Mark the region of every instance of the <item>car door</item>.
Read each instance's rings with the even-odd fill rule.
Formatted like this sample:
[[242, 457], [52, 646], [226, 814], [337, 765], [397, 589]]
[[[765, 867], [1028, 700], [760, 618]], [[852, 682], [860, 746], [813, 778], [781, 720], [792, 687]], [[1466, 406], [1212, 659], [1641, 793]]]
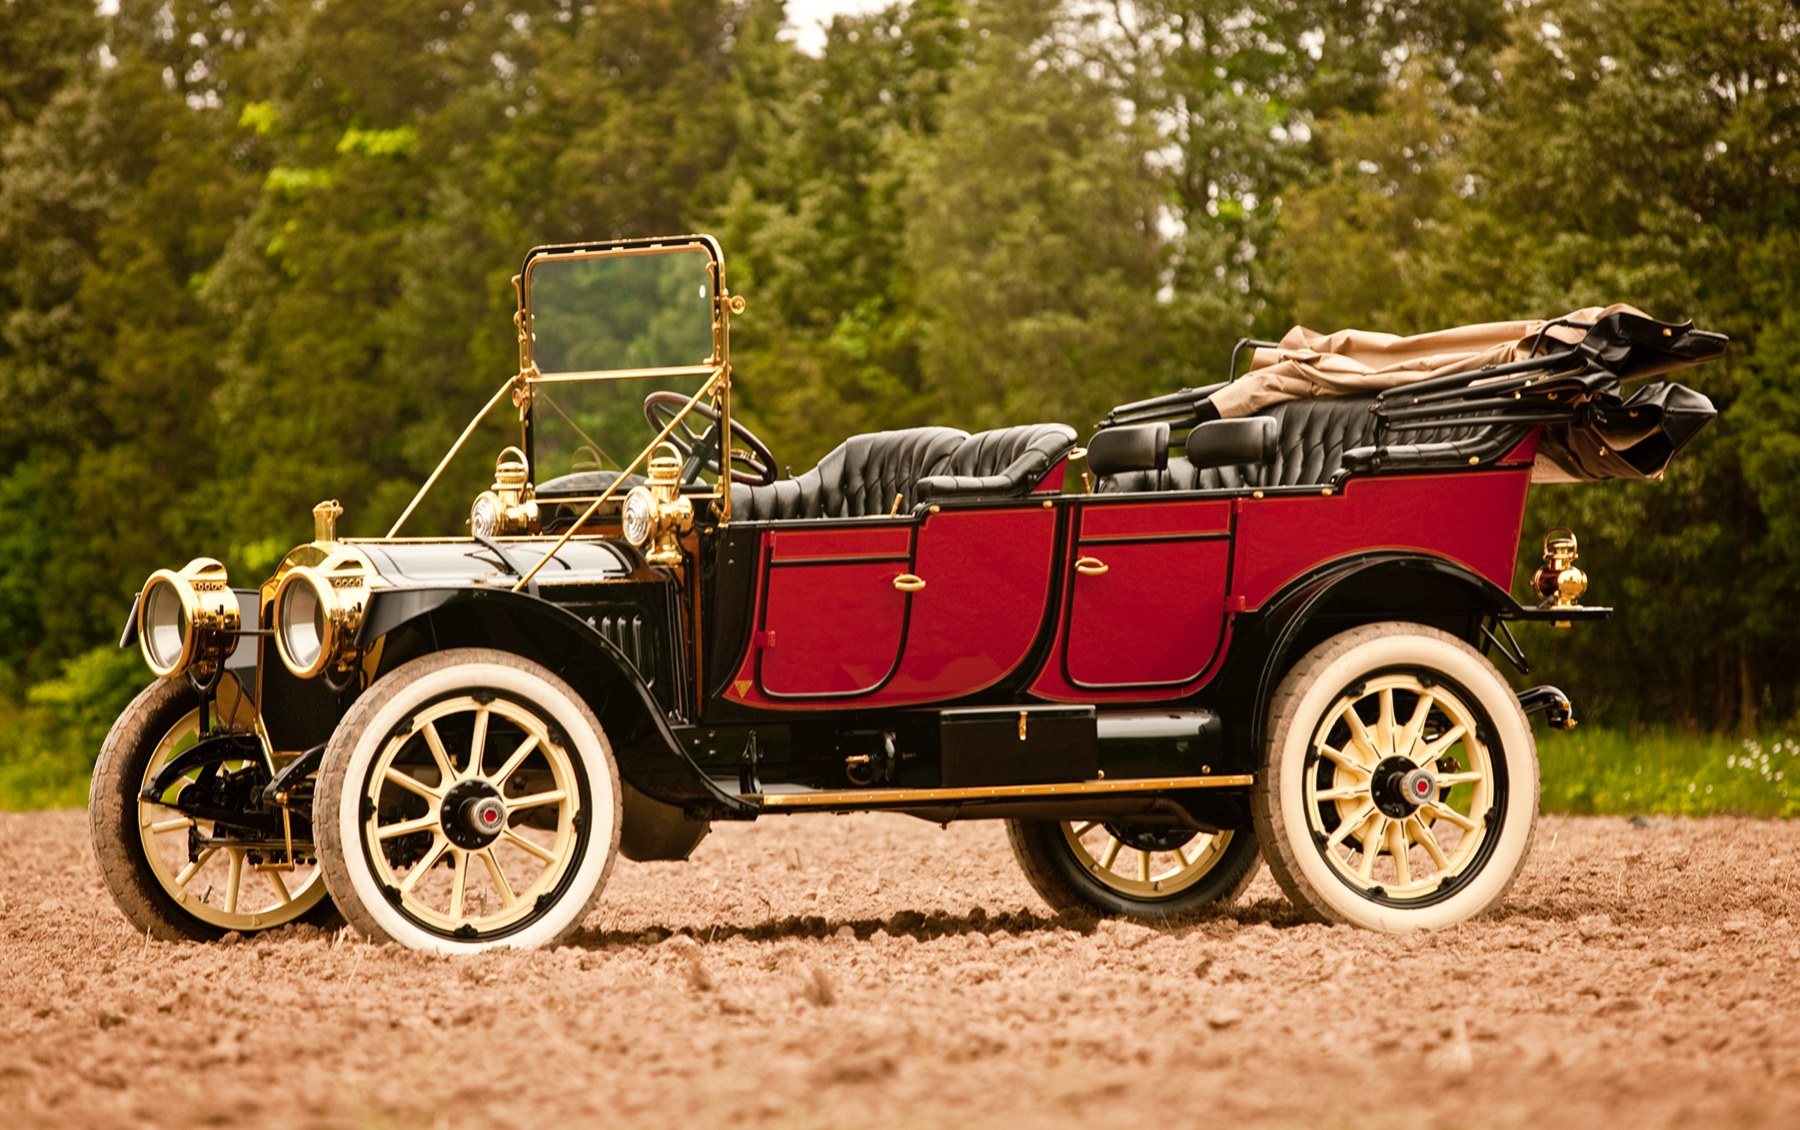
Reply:
[[1168, 698], [1193, 691], [1209, 677], [1225, 635], [1232, 513], [1230, 501], [1163, 496], [1141, 501], [1090, 498], [1079, 501], [1056, 644], [1032, 690], [1045, 697], [1061, 699], [1120, 697]]
[[770, 699], [834, 699], [866, 696], [885, 684], [898, 664], [912, 589], [911, 570], [913, 524], [909, 519], [863, 520], [851, 524], [766, 531], [763, 536], [764, 563], [756, 626], [751, 642], [757, 690]]
[[1020, 671], [1038, 639], [1049, 610], [1057, 530], [1057, 512], [1043, 500], [1017, 500], [989, 507], [944, 507], [902, 517], [772, 527], [760, 533], [760, 561], [754, 624], [746, 651], [724, 696], [743, 704], [800, 709], [831, 706], [884, 707], [948, 702], [983, 690]]
[[923, 516], [915, 541], [913, 572], [921, 586], [911, 599], [900, 665], [890, 683], [874, 698], [879, 705], [908, 705], [950, 701], [982, 691], [1011, 675], [1024, 663], [1041, 631], [1049, 602], [1056, 538], [1056, 515], [1051, 503], [1034, 499], [968, 508], [934, 508]]

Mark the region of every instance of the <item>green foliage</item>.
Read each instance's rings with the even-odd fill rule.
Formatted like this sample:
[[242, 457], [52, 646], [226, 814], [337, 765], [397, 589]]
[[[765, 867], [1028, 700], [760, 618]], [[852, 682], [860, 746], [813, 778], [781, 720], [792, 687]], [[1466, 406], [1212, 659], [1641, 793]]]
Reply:
[[[20, 705], [12, 693], [0, 693], [0, 731], [8, 736], [0, 749], [0, 810], [85, 804], [88, 774], [115, 718], [151, 678], [136, 650], [103, 645], [65, 662], [57, 676], [31, 687]], [[10, 692], [9, 681], [0, 683], [0, 692]]]
[[[1495, 80], [1479, 98], [1458, 101], [1437, 78], [1453, 65], [1420, 53], [1375, 108], [1340, 114], [1320, 124], [1321, 144], [1333, 159], [1327, 176], [1290, 194], [1278, 254], [1293, 267], [1284, 289], [1303, 318], [1412, 331], [1466, 321], [1552, 316], [1585, 305], [1621, 302], [1732, 335], [1730, 354], [1686, 378], [1716, 401], [1721, 418], [1669, 471], [1667, 481], [1534, 490], [1526, 529], [1571, 525], [1580, 534], [1592, 601], [1622, 606], [1621, 616], [1603, 629], [1548, 636], [1533, 656], [1598, 717], [1617, 725], [1669, 724], [1753, 733], [1768, 719], [1795, 715], [1797, 650], [1791, 627], [1800, 616], [1794, 487], [1800, 465], [1795, 299], [1800, 296], [1800, 259], [1791, 219], [1800, 212], [1799, 37], [1791, 6], [1771, 0], [1723, 7], [1698, 0], [1553, 0], [1519, 9], [1494, 46]], [[1537, 553], [1527, 546], [1520, 563], [1529, 570]]]
[[[1723, 416], [1663, 482], [1537, 490], [1527, 527], [1576, 526], [1596, 598], [1623, 609], [1609, 626], [1525, 634], [1535, 662], [1600, 722], [1753, 733], [1800, 714], [1800, 345], [1800, 28], [1784, 0], [1421, 0], [1147, 0], [1129, 5], [917, 0], [834, 21], [816, 58], [784, 39], [781, 0], [649, 0], [228, 4], [207, 0], [123, 0], [106, 16], [88, 0], [0, 0], [0, 404], [0, 772], [14, 796], [67, 797], [99, 738], [67, 687], [112, 710], [91, 650], [110, 643], [143, 575], [204, 552], [254, 584], [308, 531], [314, 501], [342, 498], [348, 533], [383, 533], [467, 419], [517, 367], [509, 278], [531, 244], [698, 230], [718, 232], [748, 313], [734, 323], [735, 407], [797, 471], [851, 433], [931, 422], [973, 427], [1062, 418], [1083, 427], [1111, 403], [1219, 378], [1235, 338], [1278, 334], [1294, 321], [1408, 331], [1620, 300], [1732, 334], [1731, 358], [1695, 374]], [[479, 433], [407, 529], [454, 530], [518, 426], [503, 412]]]
[[415, 153], [419, 144], [417, 132], [412, 126], [403, 126], [395, 129], [378, 130], [352, 129], [346, 130], [335, 150], [340, 155], [356, 154], [373, 157], [407, 157]]
[[1085, 426], [1119, 401], [1149, 394], [1162, 352], [1157, 301], [1162, 252], [1156, 231], [1158, 192], [1143, 155], [1155, 139], [1121, 122], [1104, 86], [1054, 64], [1055, 18], [1041, 3], [984, 4], [972, 23], [974, 44], [943, 102], [939, 131], [918, 149], [907, 193], [906, 260], [917, 281], [921, 386], [938, 418], [972, 430], [1040, 419], [1069, 419]]

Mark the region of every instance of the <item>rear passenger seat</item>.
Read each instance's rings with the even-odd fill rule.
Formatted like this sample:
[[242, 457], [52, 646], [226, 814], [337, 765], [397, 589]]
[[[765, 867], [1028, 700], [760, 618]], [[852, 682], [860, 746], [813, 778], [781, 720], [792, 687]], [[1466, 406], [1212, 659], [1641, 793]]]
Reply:
[[[1258, 414], [1275, 418], [1280, 427], [1277, 458], [1267, 467], [1239, 466], [1197, 469], [1181, 455], [1171, 457], [1166, 471], [1130, 472], [1101, 478], [1096, 493], [1125, 493], [1178, 490], [1233, 490], [1327, 484], [1343, 466], [1344, 452], [1375, 443], [1377, 419], [1371, 410], [1376, 398], [1364, 396], [1290, 401], [1275, 405]], [[1413, 444], [1437, 443], [1463, 439], [1487, 430], [1486, 426], [1448, 426], [1389, 434], [1389, 441]], [[1523, 435], [1525, 428], [1510, 424], [1506, 427]]]

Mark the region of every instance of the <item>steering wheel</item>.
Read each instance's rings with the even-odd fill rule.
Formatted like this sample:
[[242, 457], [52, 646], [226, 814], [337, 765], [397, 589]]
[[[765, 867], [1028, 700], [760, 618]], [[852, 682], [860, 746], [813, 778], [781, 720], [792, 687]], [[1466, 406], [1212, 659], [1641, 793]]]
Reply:
[[[683, 481], [692, 481], [702, 469], [715, 472], [720, 470], [718, 443], [719, 410], [709, 402], [701, 401], [677, 424], [667, 438], [684, 456]], [[768, 485], [776, 480], [776, 460], [767, 445], [740, 421], [733, 419], [730, 425], [731, 439], [743, 447], [733, 446], [729, 453], [729, 475], [730, 481], [750, 485]], [[670, 390], [658, 390], [648, 394], [643, 403], [644, 415], [650, 426], [660, 432], [670, 424], [691, 398], [688, 394]], [[705, 431], [696, 431], [690, 423], [695, 415], [710, 421]]]

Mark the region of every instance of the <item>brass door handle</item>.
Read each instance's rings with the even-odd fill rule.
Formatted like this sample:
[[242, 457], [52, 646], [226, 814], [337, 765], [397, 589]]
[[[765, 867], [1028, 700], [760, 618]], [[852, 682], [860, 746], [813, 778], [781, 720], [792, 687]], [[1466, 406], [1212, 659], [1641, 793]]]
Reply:
[[1091, 557], [1083, 557], [1078, 559], [1075, 565], [1076, 571], [1085, 575], [1096, 576], [1103, 575], [1108, 572], [1108, 566], [1097, 558]]
[[896, 589], [905, 592], [915, 592], [921, 590], [926, 586], [926, 582], [915, 574], [903, 573], [894, 578], [893, 585]]

